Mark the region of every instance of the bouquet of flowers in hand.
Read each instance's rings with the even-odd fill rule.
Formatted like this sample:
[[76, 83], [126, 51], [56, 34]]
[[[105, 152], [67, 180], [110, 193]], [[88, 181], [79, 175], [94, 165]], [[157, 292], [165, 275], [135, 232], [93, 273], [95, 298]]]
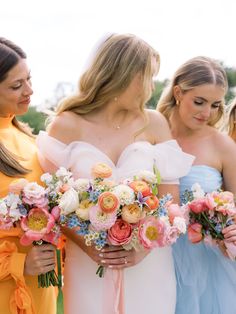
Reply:
[[[20, 179], [14, 181], [9, 187], [9, 194], [0, 200], [0, 229], [8, 229], [14, 227], [20, 227], [22, 230], [22, 235], [20, 239], [21, 245], [27, 246], [32, 244], [35, 245], [40, 245], [46, 243], [51, 243], [56, 245], [60, 235], [60, 228], [59, 224], [60, 210], [56, 203], [46, 189], [46, 188], [34, 182], [29, 182], [25, 179]], [[58, 285], [58, 278], [54, 270], [52, 270], [45, 274], [40, 274], [38, 277], [38, 283], [39, 287], [47, 287], [51, 285], [56, 286]]]
[[[62, 224], [70, 228], [75, 228], [77, 233], [83, 236], [87, 246], [95, 245], [96, 249], [100, 250], [107, 245], [121, 246], [127, 250], [133, 249], [137, 250], [146, 249], [151, 249], [155, 247], [162, 247], [173, 244], [181, 234], [186, 232], [186, 225], [184, 215], [181, 209], [177, 204], [173, 204], [171, 195], [165, 195], [160, 200], [157, 196], [160, 177], [159, 173], [155, 167], [153, 172], [147, 171], [141, 171], [132, 178], [128, 178], [118, 183], [111, 180], [112, 170], [109, 166], [103, 163], [98, 163], [91, 168], [92, 180], [81, 178], [77, 179], [69, 190], [63, 194], [59, 204], [61, 211], [61, 216], [60, 220]], [[97, 273], [100, 277], [103, 275], [104, 266], [99, 266]]]
[[203, 240], [208, 244], [213, 245], [223, 245], [226, 252], [230, 259], [235, 260], [236, 256], [236, 247], [233, 243], [225, 241], [222, 231], [225, 227], [229, 226], [235, 223], [234, 221], [236, 213], [236, 209], [234, 201], [234, 197], [233, 193], [226, 191], [214, 191], [210, 193], [204, 193], [199, 184], [195, 183], [192, 187], [190, 192], [186, 190], [184, 198], [187, 202], [184, 206], [185, 210], [189, 213], [188, 238], [193, 243], [198, 243]]

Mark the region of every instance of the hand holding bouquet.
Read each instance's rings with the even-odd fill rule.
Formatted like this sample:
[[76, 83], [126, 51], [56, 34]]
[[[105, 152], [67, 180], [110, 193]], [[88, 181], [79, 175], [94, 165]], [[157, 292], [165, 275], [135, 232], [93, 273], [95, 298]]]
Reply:
[[197, 243], [203, 240], [209, 244], [222, 245], [223, 244], [228, 255], [233, 260], [235, 260], [236, 254], [236, 246], [232, 243], [225, 241], [222, 230], [230, 225], [234, 224], [234, 218], [236, 214], [236, 209], [234, 201], [234, 197], [232, 193], [227, 191], [214, 191], [210, 193], [204, 193], [199, 185], [194, 184], [191, 192], [186, 192], [188, 201], [184, 207], [188, 212], [189, 214], [188, 239], [193, 243]]
[[[98, 251], [107, 245], [120, 246], [127, 250], [134, 249], [138, 251], [144, 249], [151, 249], [155, 247], [162, 247], [173, 244], [180, 235], [186, 231], [186, 226], [183, 213], [177, 204], [173, 204], [171, 195], [167, 195], [159, 199], [157, 195], [160, 182], [160, 175], [155, 167], [153, 172], [145, 171], [140, 171], [132, 178], [128, 178], [120, 182], [111, 181], [112, 169], [104, 163], [97, 163], [91, 170], [92, 180], [81, 178], [74, 181], [68, 191], [64, 193], [59, 203], [61, 214], [60, 220], [62, 224], [70, 228], [76, 228], [78, 234], [83, 236], [87, 246], [94, 245]], [[104, 266], [100, 266], [97, 273], [102, 276]]]
[[[56, 246], [60, 235], [60, 227], [58, 222], [60, 215], [60, 210], [45, 188], [35, 182], [29, 182], [23, 178], [15, 181], [9, 186], [9, 194], [4, 198], [0, 200], [0, 229], [7, 229], [20, 226], [22, 233], [20, 240], [20, 244], [24, 246], [32, 245], [41, 245], [46, 243], [50, 243]], [[57, 275], [54, 270], [38, 275], [38, 283], [39, 287], [47, 287], [51, 285], [56, 286], [59, 284]]]

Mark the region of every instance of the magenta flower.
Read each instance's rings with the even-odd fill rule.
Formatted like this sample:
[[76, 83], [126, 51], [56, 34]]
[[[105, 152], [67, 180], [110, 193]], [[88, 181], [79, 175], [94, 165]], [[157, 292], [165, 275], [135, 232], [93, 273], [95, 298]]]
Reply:
[[23, 235], [20, 240], [21, 245], [29, 245], [33, 243], [35, 241], [43, 240], [47, 242], [54, 243], [57, 237], [57, 233], [59, 233], [52, 230], [55, 224], [55, 219], [53, 215], [43, 208], [36, 208], [38, 207], [31, 209], [28, 215], [27, 216], [22, 218], [21, 223], [21, 227], [25, 233]]

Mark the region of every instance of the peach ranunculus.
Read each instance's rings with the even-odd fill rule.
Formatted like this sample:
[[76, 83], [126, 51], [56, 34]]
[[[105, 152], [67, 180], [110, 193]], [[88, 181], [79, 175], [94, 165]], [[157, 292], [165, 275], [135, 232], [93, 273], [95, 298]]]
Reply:
[[93, 202], [87, 199], [81, 201], [78, 208], [75, 212], [78, 217], [83, 220], [89, 220], [89, 211], [91, 207], [95, 205]]
[[174, 221], [175, 218], [178, 217], [184, 218], [184, 212], [178, 204], [172, 204], [172, 203], [167, 206], [167, 207], [169, 219], [171, 224], [173, 225]]
[[144, 197], [150, 195], [151, 193], [151, 191], [149, 185], [144, 181], [140, 180], [137, 180], [130, 182], [129, 185], [136, 193], [141, 192]]
[[193, 223], [195, 224], [190, 224], [188, 227], [188, 238], [192, 243], [196, 243], [200, 242], [203, 238], [202, 231], [202, 225], [198, 223]]
[[57, 234], [52, 230], [55, 224], [55, 217], [46, 210], [43, 208], [36, 208], [36, 207], [31, 209], [27, 216], [22, 218], [21, 223], [21, 227], [25, 233], [23, 235], [20, 240], [21, 245], [29, 245], [33, 243], [34, 241], [38, 241], [43, 240], [47, 242], [54, 243], [56, 242]]
[[129, 204], [131, 205], [126, 205], [122, 207], [121, 216], [123, 220], [129, 223], [137, 224], [140, 220], [144, 218], [145, 214], [145, 212], [136, 204]]
[[98, 198], [98, 204], [102, 211], [106, 213], [111, 213], [117, 210], [119, 206], [119, 200], [117, 196], [114, 193], [110, 192], [106, 191], [108, 192], [103, 192]]
[[109, 242], [113, 245], [121, 245], [129, 243], [132, 237], [132, 228], [130, 224], [125, 221], [121, 219], [117, 219], [115, 223], [108, 231], [108, 238]]
[[112, 171], [111, 166], [110, 168], [107, 164], [100, 162], [98, 163], [97, 163], [92, 167], [91, 171], [94, 178], [102, 178], [102, 179], [110, 177], [112, 175]]
[[17, 179], [13, 181], [12, 181], [8, 188], [10, 193], [19, 194], [23, 191], [24, 187], [29, 183], [28, 180], [27, 180], [23, 178], [19, 178], [21, 179]]
[[151, 249], [155, 247], [163, 247], [165, 244], [165, 231], [166, 227], [164, 222], [163, 221], [152, 216], [151, 216], [140, 222], [139, 228], [138, 231], [138, 237], [140, 242], [143, 246], [144, 247], [148, 249]]

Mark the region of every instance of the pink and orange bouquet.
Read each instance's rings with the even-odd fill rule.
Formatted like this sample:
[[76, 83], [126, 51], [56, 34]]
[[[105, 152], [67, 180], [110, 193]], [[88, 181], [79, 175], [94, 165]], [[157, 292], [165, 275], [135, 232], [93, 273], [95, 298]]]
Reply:
[[[74, 181], [70, 189], [64, 193], [60, 201], [59, 206], [61, 210], [61, 223], [70, 228], [75, 228], [77, 233], [84, 237], [86, 245], [90, 246], [93, 245], [99, 250], [108, 245], [121, 246], [127, 250], [133, 249], [137, 250], [146, 249], [152, 249], [156, 247], [162, 247], [173, 244], [180, 235], [186, 231], [186, 225], [184, 216], [182, 210], [177, 204], [173, 204], [171, 195], [167, 195], [159, 199], [157, 195], [160, 182], [160, 175], [155, 167], [153, 172], [145, 171], [141, 171], [132, 178], [128, 178], [119, 183], [112, 181], [112, 169], [104, 163], [97, 163], [91, 170], [93, 179], [90, 180], [81, 178]], [[102, 276], [103, 268], [101, 265], [98, 270], [98, 274]]]
[[198, 243], [204, 240], [205, 243], [212, 245], [216, 245], [223, 244], [226, 252], [230, 259], [235, 260], [236, 256], [236, 247], [234, 244], [225, 241], [222, 231], [225, 227], [235, 224], [236, 210], [233, 193], [226, 191], [214, 191], [210, 193], [204, 193], [199, 184], [194, 184], [191, 191], [188, 195], [189, 200], [183, 208], [189, 213], [188, 238], [193, 243]]
[[[29, 182], [25, 179], [20, 179], [14, 181], [9, 187], [9, 194], [0, 200], [0, 229], [7, 229], [16, 227], [20, 227], [22, 231], [22, 234], [20, 238], [20, 244], [24, 246], [32, 245], [40, 245], [44, 243], [49, 243], [57, 245], [60, 234], [59, 217], [60, 219], [60, 210], [58, 206], [58, 202], [63, 193], [58, 190], [55, 193], [55, 186], [52, 184], [50, 189], [35, 182]], [[51, 285], [56, 286], [59, 284], [57, 275], [54, 270], [38, 276], [38, 283], [39, 287], [47, 287]], [[64, 182], [59, 180], [57, 175], [55, 175], [57, 184], [62, 187]], [[48, 174], [42, 176], [42, 180], [48, 179], [50, 175]]]

